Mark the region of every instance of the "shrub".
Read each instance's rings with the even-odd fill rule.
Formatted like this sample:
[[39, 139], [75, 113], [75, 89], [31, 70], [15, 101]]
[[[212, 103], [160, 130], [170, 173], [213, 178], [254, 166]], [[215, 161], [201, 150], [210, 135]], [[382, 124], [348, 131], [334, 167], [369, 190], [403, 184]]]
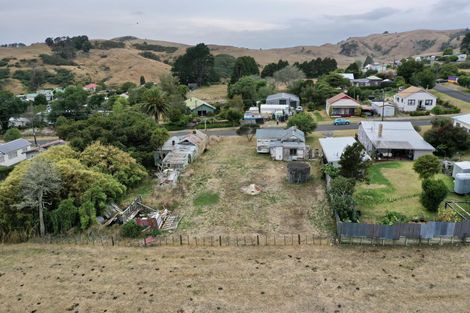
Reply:
[[176, 52], [178, 49], [177, 47], [164, 46], [153, 44], [148, 44], [145, 42], [141, 44], [137, 43], [133, 45], [133, 47], [139, 50], [149, 50], [157, 52], [161, 52], [172, 53]]
[[419, 157], [415, 162], [413, 166], [414, 171], [419, 174], [420, 178], [425, 179], [430, 178], [441, 171], [442, 166], [440, 161], [439, 158], [433, 155], [426, 155]]
[[446, 198], [448, 191], [447, 187], [442, 180], [424, 179], [422, 183], [423, 190], [421, 196], [421, 202], [423, 206], [427, 209], [432, 212], [436, 212], [438, 209], [442, 201]]
[[110, 49], [119, 48], [125, 48], [125, 43], [111, 40], [104, 40], [102, 41], [96, 41], [93, 46], [93, 48], [98, 49], [106, 50]]
[[124, 237], [130, 238], [134, 238], [138, 237], [141, 233], [143, 229], [143, 227], [139, 225], [138, 226], [134, 220], [132, 220], [122, 225], [121, 230], [121, 235]]
[[414, 112], [410, 112], [410, 116], [425, 116], [430, 115], [430, 111], [412, 111]]
[[0, 79], [4, 79], [9, 77], [10, 74], [10, 70], [7, 68], [3, 68], [5, 69], [0, 69]]
[[64, 65], [74, 65], [76, 64], [72, 61], [64, 58], [58, 55], [55, 55], [41, 54], [40, 57], [42, 60], [44, 64], [53, 65], [59, 65], [57, 66]]
[[358, 222], [360, 214], [357, 210], [355, 201], [353, 197], [355, 182], [353, 179], [349, 179], [341, 176], [339, 176], [332, 180], [330, 186], [329, 195], [330, 203], [332, 207], [338, 214], [341, 220], [344, 221]]
[[5, 132], [4, 137], [5, 142], [7, 142], [15, 140], [21, 138], [21, 133], [18, 128], [10, 128]]
[[315, 120], [311, 114], [307, 113], [298, 113], [288, 119], [288, 121], [287, 126], [290, 127], [295, 126], [300, 130], [307, 134], [314, 131], [317, 126]]
[[404, 215], [398, 212], [392, 211], [387, 211], [385, 215], [382, 218], [380, 222], [381, 224], [388, 225], [392, 225], [400, 223], [404, 223], [408, 222], [408, 218]]
[[431, 111], [434, 115], [438, 115], [455, 114], [460, 113], [461, 110], [458, 107], [451, 105], [447, 107], [440, 105], [436, 105]]
[[150, 51], [142, 51], [144, 52], [139, 52], [139, 55], [145, 58], [151, 59], [157, 61], [161, 61], [160, 57], [154, 53]]

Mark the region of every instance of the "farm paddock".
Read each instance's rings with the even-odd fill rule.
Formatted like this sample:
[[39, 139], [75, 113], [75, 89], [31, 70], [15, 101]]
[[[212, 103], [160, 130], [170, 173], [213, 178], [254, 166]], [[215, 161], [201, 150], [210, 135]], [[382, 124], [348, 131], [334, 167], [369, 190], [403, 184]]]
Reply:
[[191, 312], [440, 312], [464, 312], [468, 310], [470, 275], [470, 250], [466, 247], [421, 247], [393, 248], [318, 246], [219, 248], [158, 247], [140, 248], [21, 244], [17, 245], [0, 246], [0, 302], [4, 313], [29, 312]]

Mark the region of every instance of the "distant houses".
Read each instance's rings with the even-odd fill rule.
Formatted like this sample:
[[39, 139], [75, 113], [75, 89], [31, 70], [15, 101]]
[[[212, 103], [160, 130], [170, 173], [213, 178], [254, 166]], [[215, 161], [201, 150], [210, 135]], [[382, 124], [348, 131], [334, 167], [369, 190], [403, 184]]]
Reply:
[[199, 116], [205, 116], [214, 114], [216, 110], [216, 108], [208, 103], [199, 99], [193, 97], [191, 98], [190, 98], [185, 101], [185, 105], [191, 110], [192, 114]]
[[12, 166], [23, 161], [27, 159], [26, 152], [31, 149], [31, 143], [27, 140], [20, 138], [0, 145], [0, 166], [4, 166], [7, 167]]
[[411, 122], [390, 122], [368, 121], [362, 121], [359, 127], [358, 134], [358, 140], [362, 143], [365, 148], [367, 153], [377, 159], [404, 159], [415, 160], [421, 156], [434, 153], [435, 148], [425, 141], [421, 136], [414, 128]]
[[430, 111], [436, 106], [437, 102], [437, 97], [420, 87], [412, 86], [396, 94], [393, 99], [395, 104], [400, 111], [405, 112], [413, 112], [419, 110], [423, 110]]
[[383, 73], [387, 71], [387, 64], [376, 63], [372, 63], [365, 66], [363, 70], [365, 71], [363, 72], [371, 71], [375, 71], [378, 73]]
[[91, 83], [86, 85], [82, 88], [85, 90], [89, 92], [96, 92], [97, 88], [97, 84], [93, 83]]
[[308, 146], [306, 145], [304, 133], [295, 127], [291, 127], [287, 129], [275, 128], [268, 128], [258, 129], [256, 132], [257, 148], [257, 152], [263, 154], [270, 154], [273, 160], [286, 161], [292, 161], [308, 159]]
[[358, 87], [377, 87], [382, 85], [383, 81], [382, 79], [376, 76], [369, 76], [369, 77], [361, 79], [355, 79], [351, 81], [352, 85]]
[[357, 115], [361, 115], [361, 104], [355, 100], [351, 97], [344, 93], [339, 94], [326, 100], [326, 113], [330, 116], [340, 116], [345, 117]]

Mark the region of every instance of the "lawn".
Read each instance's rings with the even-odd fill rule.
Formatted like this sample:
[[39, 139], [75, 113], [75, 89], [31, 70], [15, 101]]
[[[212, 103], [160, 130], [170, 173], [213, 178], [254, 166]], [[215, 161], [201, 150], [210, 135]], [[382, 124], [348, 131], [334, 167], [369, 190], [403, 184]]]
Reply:
[[419, 200], [421, 192], [421, 182], [418, 176], [413, 169], [413, 162], [401, 161], [395, 161], [391, 162], [376, 163], [371, 166], [369, 174], [369, 184], [365, 183], [358, 184], [355, 195], [358, 206], [362, 213], [362, 221], [372, 223], [380, 221], [387, 211], [395, 211], [403, 214], [412, 219], [418, 219], [422, 218], [429, 220], [434, 218], [435, 214], [428, 211], [422, 206]]
[[461, 109], [461, 113], [469, 113], [470, 111], [470, 104], [466, 102], [449, 96], [443, 93], [437, 91], [433, 89], [434, 90], [429, 90], [433, 95], [439, 98], [444, 101], [448, 101], [452, 104], [456, 106]]
[[[208, 235], [268, 233], [326, 235], [330, 234], [332, 222], [325, 199], [324, 184], [320, 177], [320, 167], [318, 161], [311, 162], [313, 178], [305, 185], [292, 185], [287, 182], [287, 162], [275, 162], [267, 155], [256, 154], [256, 144], [254, 140], [250, 142], [244, 137], [226, 137], [219, 142], [211, 145], [205, 153], [185, 170], [176, 188], [170, 191], [161, 191], [157, 189], [144, 198], [144, 202], [173, 208], [178, 215], [184, 216], [178, 231], [187, 234]], [[254, 183], [262, 189], [259, 195], [247, 195], [240, 189]]]

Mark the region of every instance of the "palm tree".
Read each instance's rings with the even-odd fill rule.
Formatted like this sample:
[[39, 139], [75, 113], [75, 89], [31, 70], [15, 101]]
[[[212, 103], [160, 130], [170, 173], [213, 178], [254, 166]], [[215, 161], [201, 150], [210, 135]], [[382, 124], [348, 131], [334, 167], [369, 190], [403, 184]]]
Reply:
[[167, 94], [158, 87], [152, 87], [152, 88], [144, 92], [143, 97], [143, 102], [141, 106], [142, 110], [146, 113], [154, 117], [157, 124], [159, 123], [160, 117], [162, 115], [167, 115], [168, 109]]

